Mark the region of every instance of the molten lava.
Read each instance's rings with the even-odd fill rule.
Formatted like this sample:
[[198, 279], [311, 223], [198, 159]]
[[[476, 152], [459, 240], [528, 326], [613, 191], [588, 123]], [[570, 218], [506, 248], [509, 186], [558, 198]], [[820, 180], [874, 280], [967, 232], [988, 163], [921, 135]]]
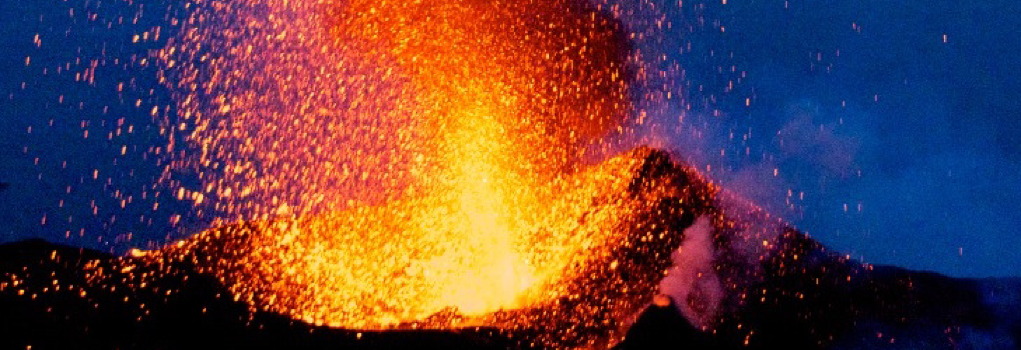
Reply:
[[[657, 187], [640, 176], [654, 154], [644, 150], [615, 158], [550, 185], [560, 189], [559, 196], [548, 196], [545, 213], [512, 232], [478, 226], [473, 212], [457, 212], [455, 204], [424, 209], [422, 203], [412, 200], [355, 208], [342, 212], [288, 220], [248, 222], [209, 231], [146, 258], [196, 261], [201, 270], [217, 275], [230, 286], [236, 297], [263, 308], [318, 324], [357, 329], [422, 328], [478, 327], [529, 328], [548, 321], [536, 318], [573, 318], [581, 329], [605, 316], [618, 321], [631, 316], [645, 301], [612, 297], [631, 288], [648, 298], [664, 267], [653, 264], [619, 267], [634, 255], [658, 255], [659, 265], [669, 262], [668, 252], [679, 244], [680, 230], [669, 226], [675, 216], [658, 213], [660, 202], [686, 203], [689, 210], [704, 193], [684, 193], [689, 187]], [[641, 270], [651, 276], [615, 276], [625, 270]], [[564, 309], [568, 300], [593, 310]], [[441, 198], [423, 198], [427, 204], [443, 203]], [[641, 216], [661, 215], [660, 221]], [[680, 195], [693, 199], [678, 201]]]
[[[162, 54], [167, 81], [177, 92], [181, 119], [167, 124], [187, 136], [184, 148], [173, 142], [169, 148], [178, 158], [166, 172], [179, 197], [193, 199], [203, 215], [215, 215], [220, 223], [245, 222], [210, 231], [152, 257], [179, 259], [206, 248], [214, 251], [204, 268], [222, 279], [238, 297], [257, 307], [315, 323], [350, 328], [498, 326], [514, 328], [535, 322], [535, 316], [510, 316], [507, 311], [543, 308], [580, 296], [577, 284], [596, 266], [616, 269], [613, 254], [635, 231], [622, 223], [630, 214], [649, 210], [659, 200], [634, 196], [628, 189], [644, 157], [623, 157], [588, 170], [580, 162], [625, 120], [630, 111], [627, 74], [628, 44], [619, 23], [586, 2], [573, 0], [449, 1], [302, 0], [193, 1], [180, 35]], [[595, 322], [594, 313], [578, 310], [577, 316], [545, 315], [540, 317], [582, 317], [581, 322]], [[630, 302], [610, 318], [634, 312], [639, 303]], [[224, 245], [210, 249], [211, 237]]]
[[544, 184], [572, 168], [583, 155], [624, 120], [630, 107], [626, 78], [627, 42], [617, 23], [581, 1], [462, 1], [444, 2], [310, 1], [266, 1], [194, 2], [192, 17], [186, 20], [180, 36], [162, 53], [167, 80], [178, 93], [181, 119], [167, 124], [186, 133], [187, 147], [170, 146], [182, 156], [171, 168], [171, 175], [192, 170], [200, 185], [180, 185], [179, 196], [194, 199], [207, 211], [239, 219], [331, 212], [366, 203], [376, 203], [436, 193], [454, 193], [468, 201], [461, 206], [471, 211], [532, 201], [520, 189]]

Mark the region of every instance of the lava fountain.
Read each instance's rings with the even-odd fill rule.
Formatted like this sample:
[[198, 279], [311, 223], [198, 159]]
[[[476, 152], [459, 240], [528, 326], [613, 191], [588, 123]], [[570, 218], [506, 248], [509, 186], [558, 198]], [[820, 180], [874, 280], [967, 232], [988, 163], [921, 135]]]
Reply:
[[[600, 304], [577, 302], [609, 295], [586, 296], [599, 283], [648, 297], [656, 278], [649, 278], [646, 288], [623, 285], [611, 276], [621, 263], [620, 247], [637, 233], [626, 221], [631, 214], [653, 210], [659, 198], [635, 194], [633, 176], [648, 164], [647, 154], [624, 156], [593, 167], [582, 166], [584, 158], [610, 133], [619, 132], [631, 111], [628, 63], [631, 50], [620, 24], [602, 7], [575, 0], [458, 1], [270, 0], [228, 1], [194, 0], [178, 37], [161, 53], [165, 82], [176, 91], [180, 119], [166, 122], [184, 141], [173, 140], [168, 148], [174, 159], [165, 176], [179, 198], [193, 199], [201, 215], [212, 215], [221, 227], [147, 256], [165, 259], [195, 259], [254, 308], [281, 313], [312, 323], [355, 329], [425, 328], [488, 326], [508, 329], [533, 328], [549, 320], [603, 327], [633, 315], [645, 301], [638, 297]], [[677, 243], [675, 237], [652, 225], [660, 240]], [[563, 329], [583, 343], [592, 341], [576, 330]]]

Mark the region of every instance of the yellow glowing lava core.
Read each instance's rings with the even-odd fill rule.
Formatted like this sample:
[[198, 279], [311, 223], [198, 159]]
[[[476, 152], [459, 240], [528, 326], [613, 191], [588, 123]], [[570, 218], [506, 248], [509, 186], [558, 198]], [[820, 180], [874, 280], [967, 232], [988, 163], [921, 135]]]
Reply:
[[228, 242], [213, 255], [223, 257], [223, 262], [208, 268], [225, 279], [238, 297], [255, 305], [318, 324], [361, 329], [383, 329], [413, 324], [427, 328], [499, 324], [491, 312], [544, 305], [569, 293], [564, 284], [585, 271], [577, 267], [593, 261], [605, 261], [614, 246], [623, 240], [627, 232], [617, 228], [619, 218], [631, 211], [648, 210], [639, 199], [629, 197], [627, 188], [641, 159], [623, 157], [551, 185], [564, 190], [555, 196], [547, 196], [547, 214], [533, 222], [502, 226], [498, 207], [475, 201], [465, 205], [466, 198], [425, 198], [357, 208], [342, 212], [300, 219], [250, 223], [211, 231], [192, 239], [188, 244], [168, 249], [169, 255], [190, 253], [213, 241]]
[[619, 221], [628, 212], [648, 209], [648, 203], [625, 195], [641, 159], [624, 157], [590, 170], [579, 165], [586, 152], [624, 120], [630, 108], [626, 78], [627, 44], [618, 23], [584, 0], [451, 1], [277, 0], [221, 1], [193, 0], [179, 36], [162, 54], [167, 81], [176, 89], [182, 120], [167, 124], [186, 132], [186, 147], [170, 145], [181, 154], [168, 173], [190, 172], [201, 184], [189, 185], [169, 177], [183, 198], [202, 198], [201, 210], [224, 218], [221, 222], [243, 221], [247, 223], [208, 232], [166, 252], [184, 254], [202, 242], [228, 237], [229, 262], [207, 268], [230, 286], [236, 297], [259, 307], [315, 323], [354, 328], [444, 327], [499, 323], [499, 311], [535, 307], [578, 293], [565, 286], [590, 262], [603, 260], [624, 237]]

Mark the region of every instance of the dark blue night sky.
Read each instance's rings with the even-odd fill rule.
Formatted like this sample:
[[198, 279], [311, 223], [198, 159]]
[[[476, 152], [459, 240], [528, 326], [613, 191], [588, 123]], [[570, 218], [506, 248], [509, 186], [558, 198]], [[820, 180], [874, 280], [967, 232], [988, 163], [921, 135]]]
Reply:
[[[711, 127], [709, 139], [695, 145], [705, 153], [727, 148], [727, 158], [714, 153], [704, 157], [726, 169], [715, 176], [829, 245], [870, 262], [893, 264], [963, 276], [1021, 275], [1021, 214], [1021, 103], [1016, 96], [1021, 90], [1021, 61], [1015, 54], [1021, 47], [1021, 4], [1010, 1], [790, 1], [786, 9], [781, 1], [731, 1], [727, 6], [711, 6], [707, 17], [718, 19], [726, 31], [703, 30], [691, 38], [697, 49], [682, 60], [693, 85], [692, 101], [716, 97], [718, 102], [705, 104], [697, 120]], [[724, 82], [747, 70], [747, 79], [730, 93], [722, 93]], [[713, 67], [737, 66], [737, 73], [721, 74]], [[707, 49], [727, 58], [705, 60]], [[750, 129], [754, 135], [745, 143], [739, 137]], [[706, 84], [705, 93], [696, 93], [698, 84]], [[722, 117], [711, 117], [713, 108], [721, 111]], [[751, 106], [745, 108], [746, 96], [752, 96]], [[737, 141], [728, 139], [731, 131], [738, 135]]]
[[[669, 143], [694, 163], [712, 166], [711, 176], [795, 224], [834, 249], [869, 262], [932, 270], [956, 276], [1021, 276], [1021, 101], [1017, 96], [1021, 91], [1021, 4], [1014, 1], [730, 0], [705, 2], [688, 0], [672, 20], [679, 29], [666, 39], [665, 49], [684, 68], [686, 79], [681, 82], [688, 104], [670, 109], [686, 116]], [[34, 237], [117, 252], [172, 240], [204, 226], [190, 220], [188, 206], [153, 188], [162, 166], [151, 150], [168, 142], [151, 110], [173, 104], [167, 92], [158, 81], [156, 64], [142, 61], [174, 34], [170, 21], [181, 16], [180, 6], [158, 1], [37, 0], [0, 2], [0, 98], [0, 182], [9, 184], [0, 195], [0, 242]], [[150, 38], [134, 37], [148, 31]]]

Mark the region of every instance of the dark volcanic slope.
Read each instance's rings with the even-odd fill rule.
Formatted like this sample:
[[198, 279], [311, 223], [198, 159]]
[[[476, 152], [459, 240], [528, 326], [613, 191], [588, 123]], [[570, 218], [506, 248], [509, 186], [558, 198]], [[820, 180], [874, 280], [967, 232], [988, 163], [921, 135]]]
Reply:
[[186, 272], [170, 275], [164, 274], [154, 283], [139, 287], [131, 281], [89, 281], [83, 270], [88, 263], [94, 266], [116, 266], [114, 257], [99, 252], [51, 244], [36, 240], [0, 245], [0, 315], [0, 349], [103, 349], [223, 349], [246, 348], [277, 349], [299, 348], [390, 349], [413, 347], [464, 349], [501, 349], [509, 347], [510, 342], [491, 331], [431, 332], [357, 332], [320, 328], [275, 315], [249, 312], [248, 307], [235, 301], [218, 282], [207, 276]]
[[[1012, 349], [1021, 343], [1021, 280], [956, 280], [936, 274], [863, 264], [835, 254], [803, 234], [767, 218], [755, 208], [729, 204], [722, 193], [707, 202], [702, 195], [664, 200], [650, 212], [636, 216], [635, 226], [664, 227], [664, 222], [691, 228], [695, 219], [711, 222], [711, 259], [685, 300], [677, 300], [683, 315], [674, 308], [650, 308], [635, 321], [620, 349], [643, 349], [665, 344], [672, 348], [744, 349], [870, 349], [874, 348], [943, 349], [971, 348]], [[529, 343], [529, 334], [509, 334], [493, 330], [365, 332], [321, 328], [276, 315], [251, 311], [248, 306], [237, 301], [215, 278], [198, 273], [193, 263], [203, 258], [156, 262], [139, 259], [120, 259], [98, 252], [50, 244], [42, 241], [28, 241], [0, 246], [0, 349], [53, 349], [338, 348], [517, 348]], [[644, 160], [629, 191], [637, 195], [653, 190], [681, 193], [710, 193], [665, 154], [647, 149], [631, 153]], [[649, 284], [636, 281], [663, 277], [655, 272], [670, 262], [662, 249], [625, 250], [627, 278], [616, 276], [607, 281], [624, 281], [633, 286]], [[657, 237], [683, 231], [683, 237], [669, 238], [684, 249], [695, 236], [682, 228], [655, 232]], [[558, 328], [550, 334], [569, 333], [572, 325], [553, 323], [542, 327]], [[641, 303], [642, 296], [620, 292], [610, 299], [632, 298]], [[198, 250], [195, 254], [214, 254], [217, 249]], [[703, 323], [695, 327], [690, 319], [701, 319]], [[592, 303], [587, 306], [601, 307], [609, 304]], [[624, 325], [606, 325], [606, 330]]]
[[[728, 320], [713, 333], [698, 333], [674, 307], [649, 307], [631, 328], [625, 341], [616, 348], [620, 350], [633, 349], [666, 348], [661, 344], [684, 344], [685, 349], [1017, 349], [1021, 344], [1021, 279], [993, 279], [975, 280], [953, 279], [938, 274], [914, 272], [894, 267], [876, 267], [871, 271], [855, 276], [858, 282], [848, 284], [822, 280], [816, 285], [812, 274], [801, 278], [781, 278], [754, 286], [763, 291], [791, 290], [796, 297], [788, 295], [752, 301], [744, 309], [727, 316]], [[750, 337], [737, 328], [755, 330]]]

